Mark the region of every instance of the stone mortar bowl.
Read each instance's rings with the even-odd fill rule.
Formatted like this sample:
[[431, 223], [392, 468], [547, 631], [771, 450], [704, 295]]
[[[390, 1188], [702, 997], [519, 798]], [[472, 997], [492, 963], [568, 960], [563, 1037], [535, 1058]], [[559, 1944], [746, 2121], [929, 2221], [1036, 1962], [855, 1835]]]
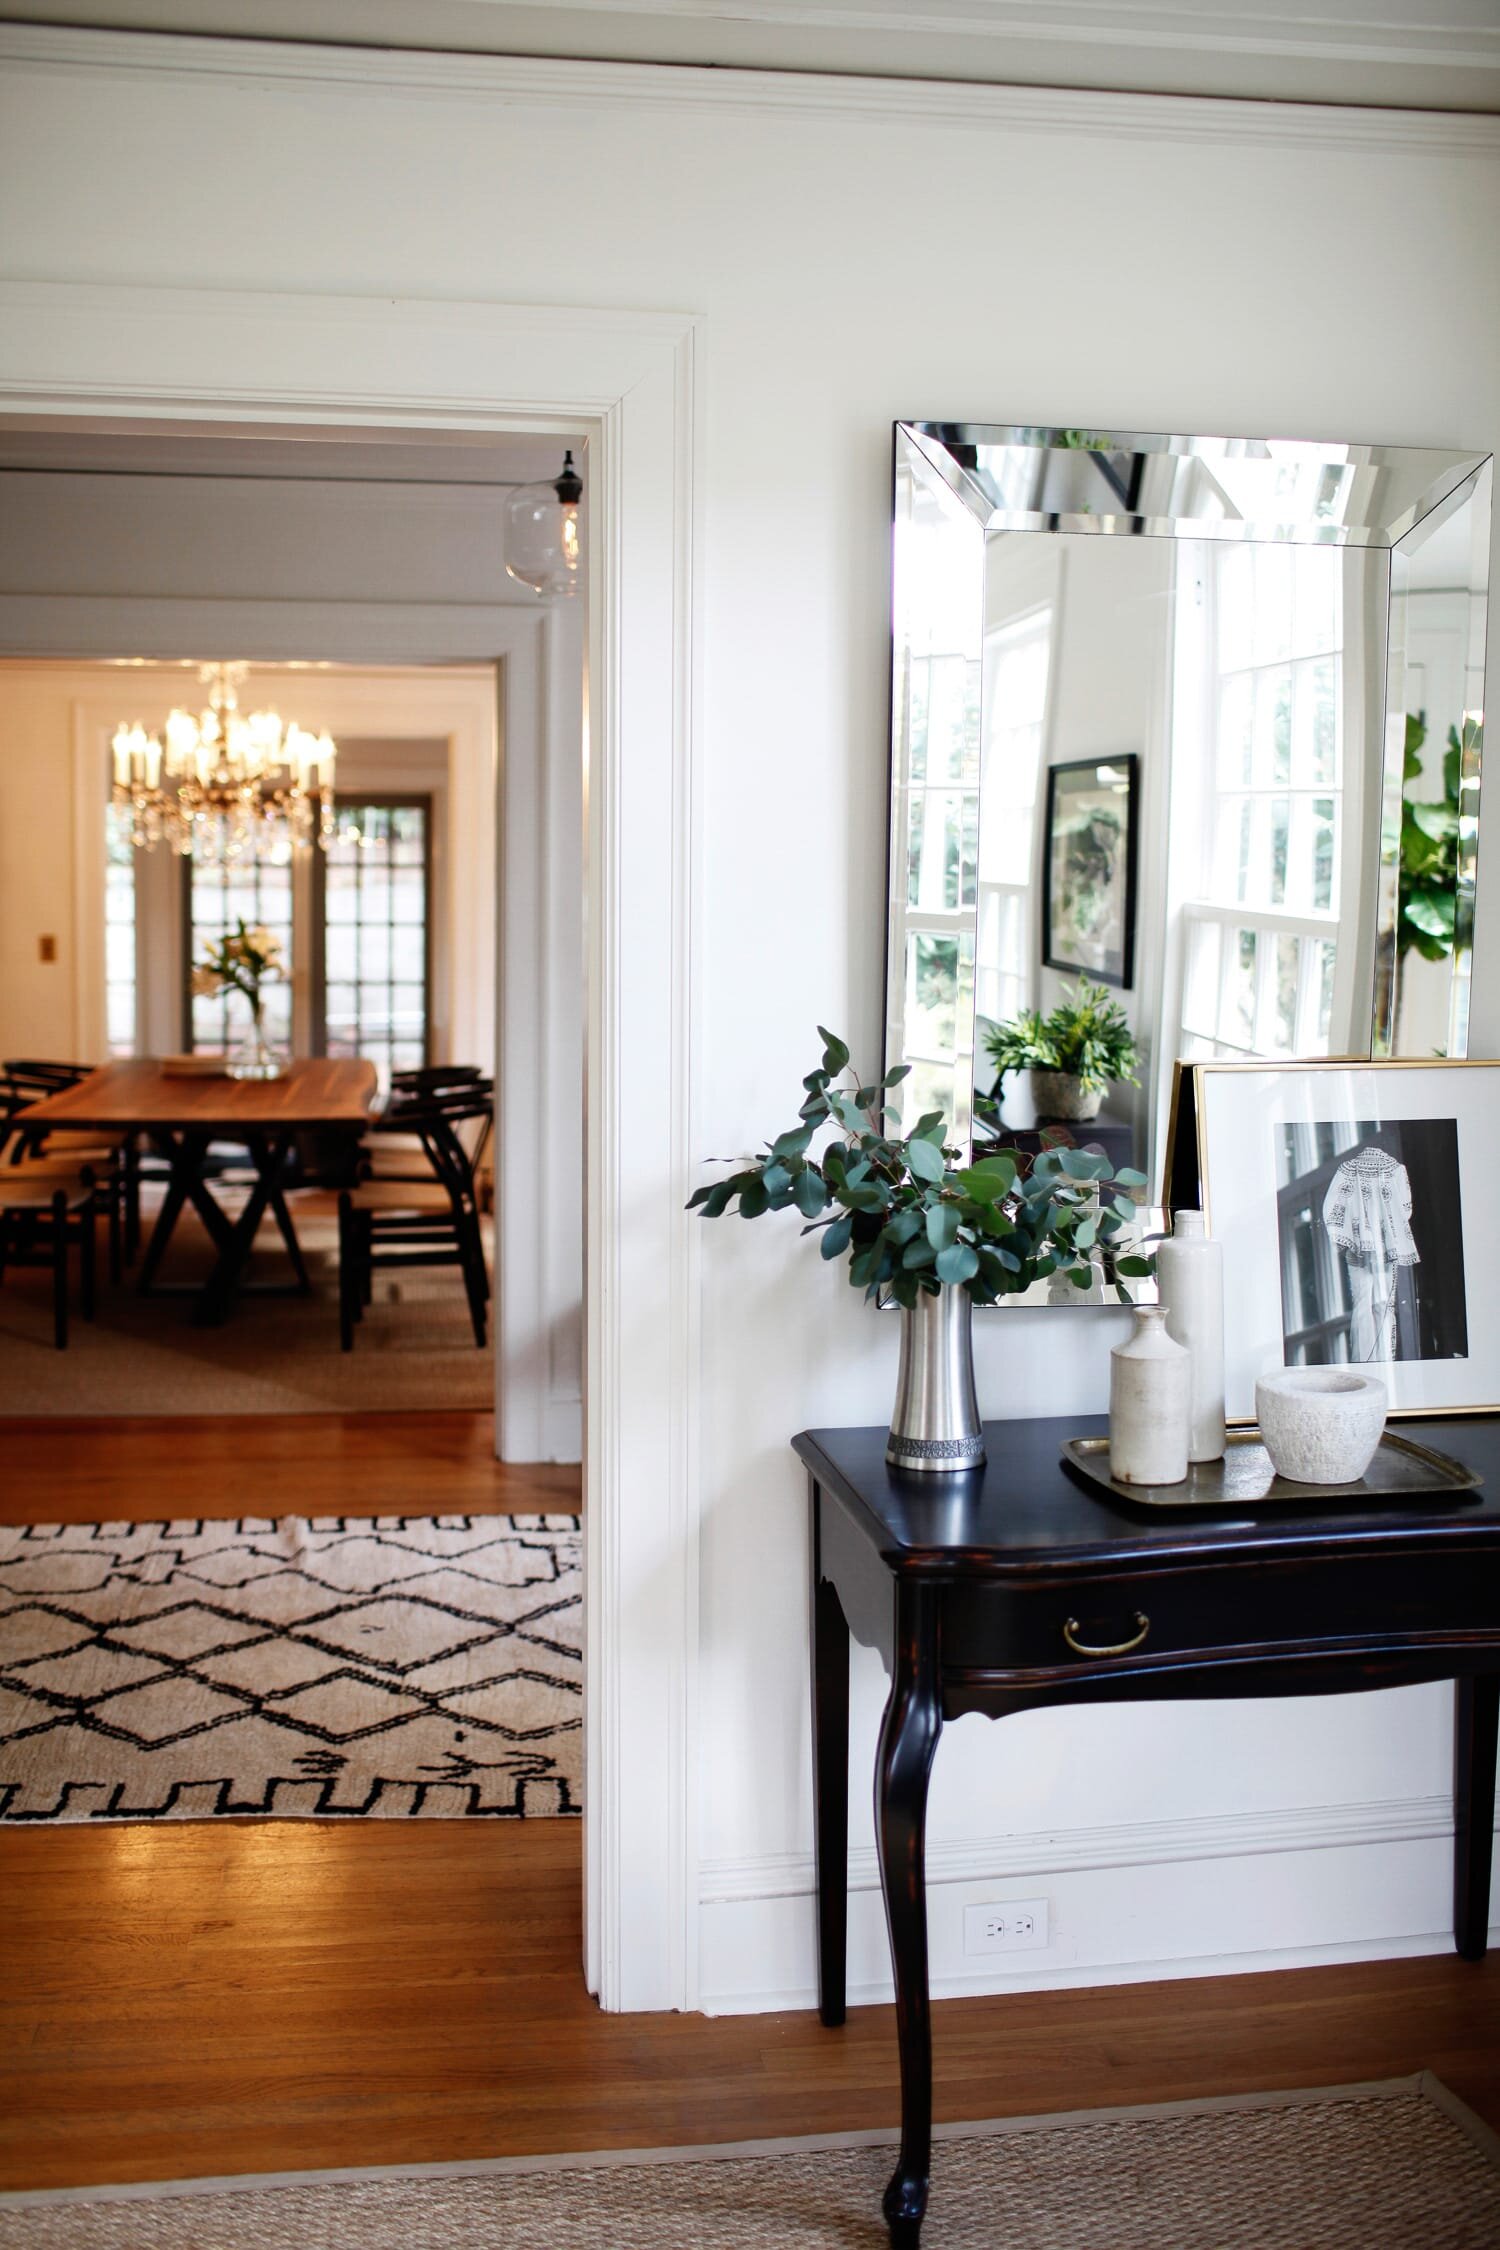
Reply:
[[1379, 1377], [1344, 1366], [1284, 1370], [1260, 1379], [1256, 1385], [1256, 1414], [1263, 1440], [1278, 1475], [1295, 1482], [1326, 1485], [1354, 1483], [1362, 1477], [1378, 1444], [1386, 1419], [1388, 1400], [1385, 1385]]

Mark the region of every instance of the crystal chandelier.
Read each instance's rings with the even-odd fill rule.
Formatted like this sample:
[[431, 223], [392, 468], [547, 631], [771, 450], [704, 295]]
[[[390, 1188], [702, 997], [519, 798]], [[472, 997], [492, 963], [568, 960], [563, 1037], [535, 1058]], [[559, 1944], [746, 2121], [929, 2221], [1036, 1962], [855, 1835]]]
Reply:
[[334, 782], [336, 747], [326, 730], [316, 736], [270, 710], [241, 714], [237, 694], [250, 669], [245, 663], [213, 663], [200, 667], [200, 679], [208, 691], [207, 706], [196, 716], [179, 708], [169, 713], [162, 736], [148, 733], [140, 722], [119, 726], [113, 737], [113, 802], [130, 815], [133, 845], [148, 849], [161, 842], [207, 866], [266, 856], [281, 859], [317, 840], [325, 849], [334, 833]]

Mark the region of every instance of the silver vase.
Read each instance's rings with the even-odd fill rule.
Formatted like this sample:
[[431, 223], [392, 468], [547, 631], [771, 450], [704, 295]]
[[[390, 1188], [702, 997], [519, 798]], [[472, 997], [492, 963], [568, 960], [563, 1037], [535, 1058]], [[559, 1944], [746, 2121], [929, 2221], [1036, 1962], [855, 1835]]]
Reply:
[[982, 1466], [985, 1456], [972, 1361], [972, 1300], [962, 1285], [945, 1284], [936, 1296], [923, 1292], [912, 1310], [903, 1308], [897, 1394], [886, 1452], [887, 1463], [910, 1471], [948, 1473]]

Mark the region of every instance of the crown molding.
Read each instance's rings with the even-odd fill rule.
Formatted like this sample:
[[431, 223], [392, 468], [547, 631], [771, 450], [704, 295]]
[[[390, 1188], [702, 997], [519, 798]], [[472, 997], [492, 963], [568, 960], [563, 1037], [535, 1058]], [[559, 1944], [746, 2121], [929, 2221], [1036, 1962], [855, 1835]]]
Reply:
[[283, 43], [0, 23], [0, 61], [11, 67], [97, 76], [320, 86], [365, 97], [442, 98], [481, 104], [798, 117], [826, 122], [1083, 134], [1093, 139], [1227, 143], [1388, 154], [1500, 157], [1500, 117], [1464, 112], [1378, 109], [1192, 96], [619, 62], [608, 63]]
[[[1422, 20], [1421, 0], [1410, 0], [1407, 20], [1352, 19], [1346, 26], [1330, 15], [1302, 21], [1289, 12], [1270, 23], [1264, 11], [1242, 6], [1209, 13], [1195, 0], [1025, 0], [816, 0], [706, 0], [561, 0], [561, 12], [586, 16], [642, 16], [676, 24], [714, 23], [727, 15], [756, 24], [926, 38], [949, 36], [991, 41], [1024, 39], [1069, 46], [1184, 47], [1199, 51], [1354, 61], [1421, 63], [1456, 68], [1493, 67], [1500, 59], [1500, 31], [1473, 24], [1438, 24]], [[536, 0], [478, 0], [498, 18], [535, 8]]]

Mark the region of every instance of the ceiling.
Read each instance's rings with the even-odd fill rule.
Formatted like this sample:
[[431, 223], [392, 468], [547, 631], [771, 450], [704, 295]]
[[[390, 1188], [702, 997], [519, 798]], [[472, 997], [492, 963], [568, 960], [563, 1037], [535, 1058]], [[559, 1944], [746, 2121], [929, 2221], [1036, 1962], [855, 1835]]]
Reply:
[[1500, 112], [1500, 0], [1249, 0], [0, 0], [0, 20], [318, 44], [1038, 85], [1402, 108]]

